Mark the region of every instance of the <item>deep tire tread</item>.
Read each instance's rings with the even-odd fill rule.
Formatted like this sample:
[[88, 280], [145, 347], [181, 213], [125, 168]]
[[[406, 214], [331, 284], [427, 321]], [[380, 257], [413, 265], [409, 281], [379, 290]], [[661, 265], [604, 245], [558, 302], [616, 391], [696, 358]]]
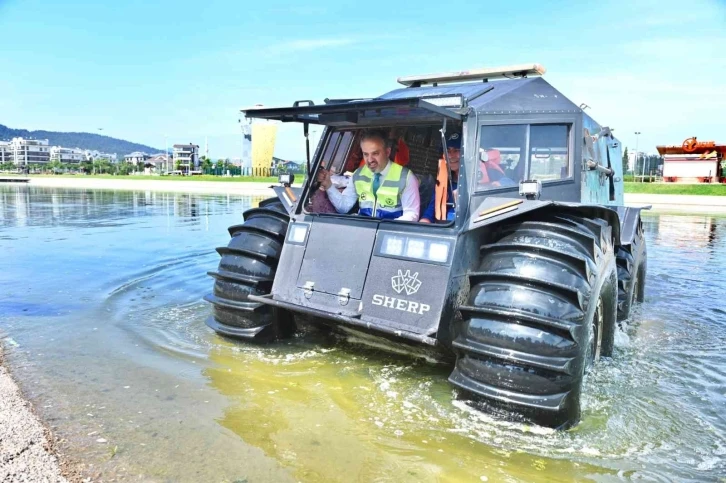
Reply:
[[266, 305], [249, 301], [248, 295], [264, 295], [271, 291], [289, 222], [289, 214], [278, 198], [270, 198], [259, 203], [258, 207], [247, 210], [243, 213], [244, 223], [228, 227], [231, 239], [227, 247], [216, 248], [221, 257], [218, 270], [207, 273], [215, 279], [214, 294], [204, 298], [213, 304], [212, 316], [207, 324], [220, 334], [263, 342], [286, 335], [287, 329], [282, 327], [278, 320], [288, 317], [277, 317], [277, 312]]
[[634, 302], [642, 301], [643, 294], [641, 289], [640, 296], [642, 300], [634, 300], [634, 284], [637, 280], [641, 285], [644, 285], [644, 280], [638, 280], [638, 271], [643, 270], [642, 276], [645, 276], [645, 266], [647, 262], [647, 249], [641, 220], [639, 221], [635, 236], [631, 244], [618, 246], [616, 252], [618, 303], [617, 307], [618, 311], [618, 321], [623, 321], [629, 317]]
[[[571, 426], [579, 420], [579, 399], [586, 357], [591, 339], [594, 303], [614, 282], [615, 268], [611, 228], [606, 221], [565, 214], [544, 216], [507, 225], [500, 228], [495, 242], [481, 245], [479, 268], [468, 273], [470, 290], [467, 303], [459, 308], [462, 319], [456, 326], [452, 344], [458, 360], [449, 381], [466, 391], [509, 406], [514, 405], [540, 423], [557, 427]], [[606, 292], [614, 295], [614, 288]]]

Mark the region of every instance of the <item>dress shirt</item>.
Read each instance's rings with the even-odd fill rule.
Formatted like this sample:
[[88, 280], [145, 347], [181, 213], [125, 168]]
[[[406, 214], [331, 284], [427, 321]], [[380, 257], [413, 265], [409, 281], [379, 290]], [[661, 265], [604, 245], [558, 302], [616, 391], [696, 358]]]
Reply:
[[[420, 203], [420, 199], [418, 181], [413, 172], [409, 170], [406, 181], [406, 185], [401, 196], [401, 202], [403, 210], [403, 215], [396, 220], [407, 221], [418, 221], [419, 217]], [[347, 213], [355, 204], [358, 200], [358, 195], [356, 191], [352, 178], [342, 193], [333, 185], [325, 191], [330, 201], [339, 213]], [[385, 179], [387, 174], [393, 161], [389, 161], [387, 165], [381, 173], [381, 184]]]

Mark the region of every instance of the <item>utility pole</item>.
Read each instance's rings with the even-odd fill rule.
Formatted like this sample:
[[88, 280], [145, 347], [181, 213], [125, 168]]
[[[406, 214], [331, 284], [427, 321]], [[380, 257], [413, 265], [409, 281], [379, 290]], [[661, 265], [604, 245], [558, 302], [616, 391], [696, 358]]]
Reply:
[[[635, 158], [634, 169], [637, 170], [638, 152], [638, 136], [642, 133], [640, 132], [635, 132], [636, 139], [636, 143]], [[644, 166], [643, 168], [643, 176], [644, 178]], [[642, 177], [641, 182], [643, 181], [643, 178]]]

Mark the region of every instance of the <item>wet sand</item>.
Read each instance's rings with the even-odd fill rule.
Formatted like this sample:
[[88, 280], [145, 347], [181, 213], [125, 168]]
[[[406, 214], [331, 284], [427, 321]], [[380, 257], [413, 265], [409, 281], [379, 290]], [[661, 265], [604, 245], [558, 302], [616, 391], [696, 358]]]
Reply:
[[62, 474], [58, 458], [53, 448], [53, 438], [49, 431], [40, 421], [30, 403], [23, 397], [18, 386], [4, 365], [3, 350], [0, 344], [0, 482], [69, 482]]

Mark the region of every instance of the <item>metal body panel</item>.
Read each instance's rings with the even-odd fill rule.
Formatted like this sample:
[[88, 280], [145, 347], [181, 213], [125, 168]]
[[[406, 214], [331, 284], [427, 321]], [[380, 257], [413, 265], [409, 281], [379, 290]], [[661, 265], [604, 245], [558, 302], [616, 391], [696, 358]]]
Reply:
[[[519, 204], [511, 208], [515, 209], [504, 208], [500, 211], [493, 211], [490, 217], [477, 221], [479, 219], [478, 214], [507, 205], [511, 202], [513, 197], [493, 196], [486, 197], [481, 196], [472, 198], [470, 206], [472, 214], [465, 229], [468, 231], [474, 230], [487, 225], [497, 224], [506, 219], [519, 216], [532, 211], [541, 209], [552, 204], [552, 201], [538, 200], [524, 200]], [[518, 195], [514, 198], [521, 199]]]
[[371, 260], [369, 271], [370, 275], [366, 284], [362, 300], [364, 317], [371, 317], [383, 320], [396, 321], [398, 325], [412, 332], [423, 334], [436, 333], [445, 297], [446, 285], [449, 275], [450, 267], [443, 265], [435, 265], [419, 261], [404, 260], [375, 256]]
[[620, 245], [627, 245], [631, 244], [637, 231], [638, 225], [640, 222], [640, 213], [643, 208], [619, 206], [617, 209], [620, 221]]
[[344, 102], [330, 104], [298, 106], [278, 108], [255, 108], [244, 111], [245, 117], [280, 121], [285, 122], [300, 122], [331, 125], [339, 124], [348, 125], [355, 125], [369, 117], [367, 124], [375, 123], [375, 119], [389, 122], [396, 118], [423, 118], [432, 116], [436, 118], [449, 118], [453, 120], [460, 120], [460, 116], [451, 110], [437, 106], [417, 97], [408, 97], [396, 99], [380, 99]]
[[[618, 212], [605, 206], [622, 202], [622, 182], [613, 196], [607, 184], [603, 185], [601, 172], [587, 168], [587, 161], [595, 160], [617, 172], [622, 169], [618, 141], [610, 136], [598, 137], [592, 147], [582, 140], [584, 133], [599, 133], [603, 130], [579, 108], [542, 78], [522, 78], [489, 83], [451, 84], [440, 86], [397, 89], [374, 100], [336, 102], [322, 106], [304, 106], [267, 113], [281, 117], [311, 113], [330, 114], [374, 106], [389, 106], [399, 102], [409, 116], [411, 106], [423, 106], [425, 110], [440, 116], [442, 110], [453, 114], [462, 120], [462, 167], [460, 171], [456, 222], [447, 226], [366, 219], [334, 214], [305, 214], [299, 201], [291, 220], [313, 223], [305, 246], [285, 245], [272, 292], [272, 299], [322, 313], [344, 316], [367, 324], [422, 335], [434, 335], [441, 341], [451, 341], [450, 322], [458, 316], [457, 307], [463, 303], [468, 289], [468, 274], [473, 270], [472, 261], [478, 259], [479, 249], [503, 221], [544, 209], [562, 209], [607, 219], [612, 225], [616, 243], [620, 242], [621, 225], [628, 238], [630, 221], [619, 222], [623, 216], [636, 216], [630, 211]], [[568, 143], [571, 177], [543, 182], [540, 200], [527, 200], [478, 221], [480, 213], [521, 199], [517, 186], [477, 192], [479, 139], [482, 126], [504, 124], [566, 124], [570, 125]], [[436, 236], [455, 240], [450, 262], [439, 264], [380, 255], [378, 244], [383, 233]], [[430, 109], [421, 97], [444, 96], [461, 94], [467, 106], [466, 110], [453, 111], [437, 107]], [[395, 291], [393, 278], [420, 281], [420, 288], [410, 293]], [[332, 128], [326, 128], [326, 132], [316, 150], [313, 166], [320, 165], [323, 147]], [[416, 122], [416, 118], [404, 115], [400, 118], [388, 117], [388, 125]], [[343, 287], [349, 289], [350, 301], [343, 305], [338, 294]], [[308, 195], [311, 186], [306, 183], [299, 194], [301, 200]], [[316, 285], [306, 296], [303, 288], [308, 281]], [[423, 303], [429, 307], [425, 314], [419, 313]], [[526, 158], [530, 155], [527, 139]]]
[[302, 188], [296, 187], [272, 186], [273, 190], [275, 194], [281, 201], [287, 210], [289, 214], [292, 214], [299, 199], [302, 192]]
[[311, 225], [307, 240], [305, 253], [297, 280], [297, 286], [301, 287], [310, 282], [314, 283], [314, 291], [336, 295], [344, 289], [349, 289], [351, 298], [360, 300], [366, 280], [370, 260], [375, 240], [377, 224], [349, 219], [344, 220], [327, 218], [315, 220]]
[[[583, 125], [582, 129], [583, 137], [582, 147], [583, 173], [581, 179], [581, 202], [616, 206], [624, 204], [624, 199], [622, 178], [623, 174], [621, 145], [617, 139], [610, 136], [603, 136], [604, 129], [588, 115], [582, 114]], [[587, 169], [588, 162], [611, 169], [614, 173], [611, 177], [596, 169]]]
[[346, 326], [367, 332], [371, 332], [390, 337], [405, 339], [431, 346], [438, 346], [438, 340], [425, 336], [390, 328], [382, 325], [374, 325], [366, 321], [340, 314], [332, 313], [328, 311], [296, 305], [285, 301], [272, 299], [266, 296], [258, 296], [250, 295], [250, 299], [255, 302], [279, 308], [293, 312], [296, 312], [318, 318], [337, 322]]

